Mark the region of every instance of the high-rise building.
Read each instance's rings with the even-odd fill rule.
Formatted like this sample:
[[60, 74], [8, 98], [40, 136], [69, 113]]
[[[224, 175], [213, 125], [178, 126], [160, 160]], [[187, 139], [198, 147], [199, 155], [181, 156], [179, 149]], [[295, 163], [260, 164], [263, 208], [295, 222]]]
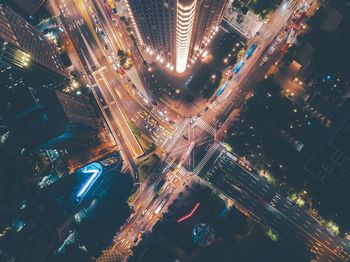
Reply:
[[228, 0], [154, 0], [150, 1], [128, 0], [127, 5], [139, 43], [146, 48], [149, 53], [155, 54], [160, 63], [167, 63], [167, 66], [171, 68], [175, 67], [176, 71], [180, 73], [185, 71], [190, 61], [194, 61], [203, 50], [215, 33], [221, 21]]
[[55, 45], [47, 39], [43, 34], [30, 24], [23, 18], [7, 6], [0, 3], [0, 66], [3, 68], [11, 69], [13, 76], [18, 79], [20, 78], [28, 84], [35, 85], [43, 85], [53, 87], [62, 87], [66, 84], [67, 76], [65, 69]]
[[6, 5], [0, 4], [0, 94], [0, 124], [10, 127], [10, 133], [15, 136], [18, 144], [24, 148], [51, 149], [65, 149], [73, 146], [96, 135], [97, 121], [91, 113], [93, 111], [84, 100], [59, 91], [67, 86], [68, 79], [58, 52], [54, 44], [50, 42], [36, 29]]
[[0, 112], [3, 117], [2, 122], [9, 126], [11, 134], [15, 137], [18, 144], [24, 148], [45, 149], [69, 149], [80, 145], [84, 142], [90, 142], [97, 135], [98, 125], [98, 119], [93, 113], [93, 108], [81, 97], [75, 97], [60, 91], [45, 87], [41, 87], [33, 88], [26, 85], [22, 82], [8, 88], [3, 92], [2, 103], [6, 106]]
[[10, 0], [19, 7], [26, 13], [29, 15], [34, 15], [45, 2], [47, 0]]

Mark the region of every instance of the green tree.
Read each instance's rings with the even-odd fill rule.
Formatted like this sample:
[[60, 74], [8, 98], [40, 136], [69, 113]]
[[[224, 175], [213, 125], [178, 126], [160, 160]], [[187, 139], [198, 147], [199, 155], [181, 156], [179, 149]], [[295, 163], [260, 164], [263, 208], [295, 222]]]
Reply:
[[125, 56], [125, 52], [123, 50], [119, 49], [118, 48], [117, 55], [120, 57], [124, 57]]

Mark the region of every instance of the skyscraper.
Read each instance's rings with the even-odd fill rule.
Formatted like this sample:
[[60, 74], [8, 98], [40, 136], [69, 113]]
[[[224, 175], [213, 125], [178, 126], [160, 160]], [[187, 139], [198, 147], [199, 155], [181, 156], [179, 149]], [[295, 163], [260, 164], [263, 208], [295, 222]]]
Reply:
[[195, 59], [207, 44], [217, 29], [222, 18], [228, 0], [156, 0], [150, 1], [128, 0], [127, 5], [139, 43], [147, 49], [151, 54], [155, 53], [158, 60], [162, 63], [168, 63], [169, 67], [175, 66], [176, 71], [180, 73], [185, 71], [190, 60]]
[[63, 92], [46, 87], [39, 87], [33, 88], [28, 86], [22, 82], [7, 88], [1, 95], [0, 102], [5, 106], [0, 109], [0, 116], [2, 116], [2, 123], [10, 127], [10, 133], [14, 136], [17, 143], [24, 148], [45, 149], [70, 149], [92, 141], [96, 137], [98, 129], [98, 119], [93, 113], [93, 108], [84, 101], [83, 97], [74, 97]]
[[0, 124], [7, 126], [19, 145], [26, 148], [47, 149], [64, 149], [69, 148], [95, 137], [98, 129], [96, 117], [92, 114], [93, 110], [82, 97], [78, 98], [60, 91], [67, 85], [68, 78], [58, 52], [54, 44], [48, 41], [42, 34], [6, 5], [0, 4], [0, 94]]
[[28, 84], [49, 86], [54, 88], [59, 87], [63, 87], [66, 83], [67, 77], [64, 66], [60, 58], [59, 54], [55, 45], [45, 38], [41, 32], [31, 25], [23, 18], [4, 4], [0, 4], [0, 67], [10, 69], [14, 77], [18, 79], [20, 78]]
[[45, 2], [45, 0], [10, 0], [14, 3], [29, 15], [34, 15]]

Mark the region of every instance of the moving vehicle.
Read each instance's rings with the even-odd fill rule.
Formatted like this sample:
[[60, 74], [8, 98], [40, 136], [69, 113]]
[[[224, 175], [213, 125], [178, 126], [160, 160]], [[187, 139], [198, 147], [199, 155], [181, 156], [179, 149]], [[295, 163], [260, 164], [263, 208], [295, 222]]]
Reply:
[[257, 46], [254, 44], [253, 43], [245, 55], [244, 58], [247, 59], [251, 56], [256, 49]]
[[245, 64], [243, 60], [241, 60], [234, 69], [233, 72], [235, 74], [236, 74], [241, 70], [244, 65]]
[[157, 207], [155, 211], [155, 214], [159, 214], [162, 209], [165, 205], [167, 201], [167, 198], [164, 198]]
[[216, 94], [215, 96], [217, 97], [221, 95], [224, 90], [227, 86], [228, 85], [228, 81], [226, 81], [219, 89]]

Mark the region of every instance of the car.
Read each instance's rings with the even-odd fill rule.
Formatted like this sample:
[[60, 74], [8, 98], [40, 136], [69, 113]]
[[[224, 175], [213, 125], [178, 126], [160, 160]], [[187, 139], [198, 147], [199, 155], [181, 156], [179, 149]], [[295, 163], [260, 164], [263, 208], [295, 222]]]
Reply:
[[141, 213], [141, 217], [143, 217], [146, 213], [148, 210], [146, 209]]

